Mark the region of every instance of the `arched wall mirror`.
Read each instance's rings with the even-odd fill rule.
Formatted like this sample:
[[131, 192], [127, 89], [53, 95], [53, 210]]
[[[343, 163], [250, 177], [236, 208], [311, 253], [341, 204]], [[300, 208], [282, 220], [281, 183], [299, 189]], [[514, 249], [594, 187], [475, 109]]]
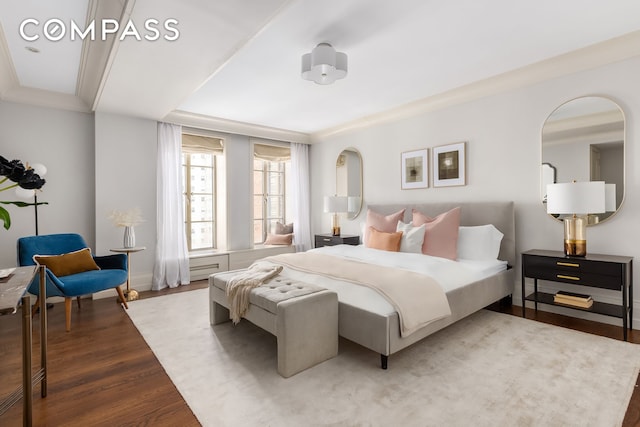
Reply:
[[363, 197], [362, 158], [358, 150], [351, 148], [347, 148], [340, 153], [336, 161], [336, 196], [344, 196], [348, 198], [348, 207], [347, 218], [352, 219], [356, 218], [362, 209]]
[[588, 214], [588, 224], [593, 225], [599, 223], [613, 215], [621, 207], [625, 193], [625, 120], [623, 111], [614, 101], [603, 97], [590, 96], [578, 98], [564, 103], [552, 112], [545, 122], [542, 131], [541, 198], [546, 204], [546, 185], [552, 183], [562, 183], [576, 181], [603, 181], [607, 184], [616, 184], [608, 187], [610, 192], [606, 197], [615, 197], [615, 201], [608, 202], [607, 213]]

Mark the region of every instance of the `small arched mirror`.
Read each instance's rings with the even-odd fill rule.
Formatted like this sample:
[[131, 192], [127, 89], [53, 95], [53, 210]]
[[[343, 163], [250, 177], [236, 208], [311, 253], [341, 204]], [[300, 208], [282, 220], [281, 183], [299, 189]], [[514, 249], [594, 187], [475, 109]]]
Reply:
[[545, 122], [542, 131], [541, 195], [543, 203], [546, 203], [546, 184], [555, 183], [594, 181], [603, 181], [614, 186], [607, 185], [607, 213], [588, 214], [588, 224], [593, 225], [599, 223], [613, 215], [621, 206], [625, 193], [625, 119], [621, 108], [612, 100], [602, 97], [591, 96], [579, 98], [566, 102], [552, 112]]
[[356, 218], [362, 209], [363, 199], [362, 158], [358, 150], [351, 148], [347, 148], [340, 153], [336, 161], [336, 196], [344, 196], [348, 198], [348, 207], [347, 218], [352, 219]]

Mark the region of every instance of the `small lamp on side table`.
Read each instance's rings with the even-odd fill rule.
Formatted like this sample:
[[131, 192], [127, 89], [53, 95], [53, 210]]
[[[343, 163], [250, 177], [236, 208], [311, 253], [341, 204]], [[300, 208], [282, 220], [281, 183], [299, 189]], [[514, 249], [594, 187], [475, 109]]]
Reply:
[[569, 183], [547, 184], [547, 213], [552, 214], [569, 215], [571, 216], [563, 218], [564, 226], [564, 253], [568, 256], [586, 257], [586, 237], [587, 217], [581, 215], [605, 213], [605, 183], [601, 181], [575, 182]]
[[348, 206], [348, 198], [345, 196], [339, 196], [336, 195], [332, 196], [324, 196], [324, 213], [333, 213], [332, 220], [332, 236], [340, 236], [339, 213], [347, 212]]

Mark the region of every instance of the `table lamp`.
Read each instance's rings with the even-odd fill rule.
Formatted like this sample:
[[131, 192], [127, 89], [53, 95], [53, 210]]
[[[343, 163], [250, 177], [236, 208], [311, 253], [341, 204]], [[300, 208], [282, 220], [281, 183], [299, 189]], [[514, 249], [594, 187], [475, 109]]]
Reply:
[[339, 216], [337, 215], [340, 213], [347, 212], [348, 206], [348, 198], [345, 196], [324, 196], [324, 213], [333, 213], [332, 220], [332, 236], [339, 236], [340, 234]]
[[606, 209], [605, 202], [605, 181], [574, 182], [570, 183], [547, 184], [547, 214], [571, 215], [568, 217], [562, 218], [564, 222], [564, 252], [566, 256], [572, 256], [581, 257], [586, 256], [586, 240], [587, 214], [604, 213]]

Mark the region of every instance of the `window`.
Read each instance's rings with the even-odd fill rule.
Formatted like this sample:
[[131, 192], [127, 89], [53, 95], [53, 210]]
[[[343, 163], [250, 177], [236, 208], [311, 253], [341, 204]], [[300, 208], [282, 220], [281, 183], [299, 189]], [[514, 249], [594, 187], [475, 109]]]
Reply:
[[286, 147], [254, 144], [253, 179], [253, 226], [254, 244], [261, 244], [265, 241], [267, 236], [275, 227], [276, 222], [287, 223], [288, 204], [286, 180], [290, 166], [290, 149]]
[[222, 145], [219, 139], [193, 135], [183, 134], [182, 145], [183, 182], [185, 229], [189, 251], [212, 249], [216, 248], [216, 157], [222, 153]]

